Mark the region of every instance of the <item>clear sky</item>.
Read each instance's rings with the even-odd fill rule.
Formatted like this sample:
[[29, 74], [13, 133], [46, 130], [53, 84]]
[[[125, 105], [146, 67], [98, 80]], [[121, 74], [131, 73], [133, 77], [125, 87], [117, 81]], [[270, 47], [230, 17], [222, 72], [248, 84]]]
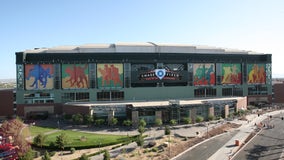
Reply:
[[272, 54], [272, 77], [284, 77], [284, 66], [282, 61], [284, 50], [284, 0], [169, 0], [44, 0], [0, 0], [0, 7], [0, 79], [16, 78], [15, 56], [15, 52], [41, 47], [53, 47], [63, 45], [80, 45], [90, 43], [142, 42], [167, 43], [178, 43], [194, 45], [205, 45], [218, 47], [254, 51], [262, 53], [268, 53]]

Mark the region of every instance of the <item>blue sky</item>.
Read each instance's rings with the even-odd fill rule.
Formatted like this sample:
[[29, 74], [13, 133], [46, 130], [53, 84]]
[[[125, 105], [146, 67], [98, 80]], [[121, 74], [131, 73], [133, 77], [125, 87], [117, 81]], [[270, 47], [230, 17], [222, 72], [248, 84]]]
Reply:
[[41, 47], [51, 47], [63, 45], [80, 45], [90, 43], [142, 42], [167, 43], [178, 43], [196, 45], [205, 45], [218, 47], [253, 51], [272, 54], [272, 73], [273, 77], [284, 77], [284, 72], [282, 62], [282, 53], [284, 53], [284, 0], [197, 0], [193, 1], [189, 0], [145, 0], [141, 1], [129, 0], [105, 0], [101, 1], [97, 0], [29, 0], [25, 1], [17, 0], [1, 0], [0, 3], [0, 65], [0, 79], [12, 78], [16, 78], [15, 59], [15, 52]]

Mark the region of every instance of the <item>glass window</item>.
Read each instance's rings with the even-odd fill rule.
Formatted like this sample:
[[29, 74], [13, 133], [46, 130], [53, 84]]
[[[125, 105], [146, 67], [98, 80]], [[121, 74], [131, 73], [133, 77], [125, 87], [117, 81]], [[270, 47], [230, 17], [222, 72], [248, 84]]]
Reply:
[[131, 86], [131, 67], [130, 63], [125, 63], [124, 66], [124, 75], [125, 81], [124, 79], [125, 87], [128, 88]]
[[154, 116], [155, 115], [155, 111], [139, 111], [139, 116]]
[[141, 71], [145, 71], [154, 70], [155, 69], [155, 65], [153, 64], [132, 64], [131, 69], [133, 71], [139, 71], [137, 72]]
[[63, 93], [62, 97], [62, 101], [65, 102], [77, 102], [75, 101], [84, 102], [89, 101], [89, 93], [87, 92], [75, 92], [77, 93], [71, 92], [73, 93]]
[[97, 95], [97, 100], [100, 101], [115, 101], [124, 100], [124, 92], [120, 91], [101, 91], [103, 92], [98, 92]]
[[200, 89], [195, 89], [194, 92], [194, 97], [215, 97], [216, 95], [216, 89], [214, 88], [198, 88]]
[[252, 86], [248, 87], [248, 95], [267, 95], [268, 94], [267, 87], [266, 86], [258, 85], [254, 85], [256, 86]]
[[222, 96], [232, 96], [233, 94], [233, 89], [231, 88], [222, 88]]
[[243, 94], [243, 89], [238, 87], [231, 87], [229, 88], [222, 88], [222, 96], [242, 96]]
[[37, 93], [24, 94], [24, 100], [25, 104], [41, 104], [50, 103], [54, 103], [54, 97], [52, 93], [44, 92], [35, 92]]

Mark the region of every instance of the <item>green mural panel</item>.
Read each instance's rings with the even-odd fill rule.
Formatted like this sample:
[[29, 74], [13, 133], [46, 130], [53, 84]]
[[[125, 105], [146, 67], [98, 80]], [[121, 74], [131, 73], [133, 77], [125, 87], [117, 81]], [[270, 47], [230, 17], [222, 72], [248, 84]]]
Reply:
[[241, 76], [242, 74], [241, 69], [241, 65], [239, 64], [222, 64], [222, 82], [220, 83], [225, 84], [241, 84], [242, 77]]
[[194, 77], [193, 82], [194, 80], [194, 85], [215, 85], [215, 65], [213, 64], [194, 64], [193, 67], [193, 73]]

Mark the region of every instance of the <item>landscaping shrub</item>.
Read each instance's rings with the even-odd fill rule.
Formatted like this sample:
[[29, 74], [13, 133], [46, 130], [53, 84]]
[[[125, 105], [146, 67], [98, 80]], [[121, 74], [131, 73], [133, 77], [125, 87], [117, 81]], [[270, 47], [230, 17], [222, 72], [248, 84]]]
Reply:
[[106, 150], [104, 154], [104, 159], [102, 160], [110, 160], [110, 154], [108, 150]]
[[209, 115], [208, 118], [209, 121], [211, 121], [215, 119], [215, 116], [211, 115]]
[[182, 119], [185, 124], [190, 124], [191, 123], [191, 119], [188, 117], [186, 117]]
[[75, 153], [76, 149], [72, 147], [70, 150], [70, 151], [72, 154]]
[[155, 125], [157, 126], [161, 126], [163, 124], [162, 119], [158, 118], [155, 120]]
[[177, 123], [178, 122], [174, 119], [170, 120], [170, 122], [171, 125], [176, 125]]
[[202, 116], [197, 116], [196, 118], [196, 122], [199, 123], [205, 120], [204, 119]]
[[105, 120], [103, 119], [99, 119], [95, 120], [95, 125], [99, 126], [104, 124], [105, 122]]
[[124, 126], [131, 126], [132, 125], [132, 121], [128, 120], [124, 120], [123, 123]]

